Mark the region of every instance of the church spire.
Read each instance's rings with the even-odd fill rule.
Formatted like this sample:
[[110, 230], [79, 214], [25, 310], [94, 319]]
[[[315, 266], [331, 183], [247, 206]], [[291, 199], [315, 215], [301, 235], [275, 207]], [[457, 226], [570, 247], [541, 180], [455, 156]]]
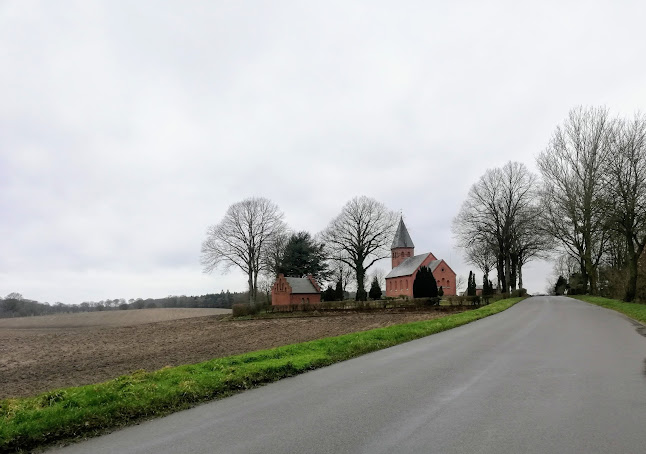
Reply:
[[401, 248], [414, 248], [414, 245], [405, 225], [403, 221], [403, 217], [401, 217], [400, 222], [396, 231], [393, 242], [390, 249]]

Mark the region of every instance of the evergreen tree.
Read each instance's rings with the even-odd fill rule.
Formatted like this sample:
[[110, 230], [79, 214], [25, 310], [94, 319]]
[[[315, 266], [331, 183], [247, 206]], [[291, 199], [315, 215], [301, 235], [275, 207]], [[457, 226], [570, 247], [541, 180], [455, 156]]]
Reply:
[[438, 295], [439, 297], [443, 297], [444, 293], [442, 286], [440, 286], [438, 290]]
[[369, 293], [369, 297], [373, 300], [377, 300], [381, 299], [382, 294], [382, 290], [378, 281], [377, 276], [374, 276]]
[[475, 274], [471, 271], [470, 270], [468, 281], [467, 292], [467, 296], [476, 296], [476, 289]]
[[413, 285], [413, 294], [414, 298], [438, 297], [438, 290], [437, 283], [431, 271], [428, 267], [422, 266], [417, 273]]
[[335, 301], [340, 301], [344, 300], [344, 293], [341, 279], [339, 279], [336, 284], [335, 291]]
[[323, 250], [323, 245], [314, 241], [308, 232], [303, 231], [292, 235], [285, 246], [278, 268], [278, 272], [286, 276], [305, 277], [310, 274], [320, 281], [326, 279], [329, 274]]
[[489, 296], [493, 295], [493, 285], [491, 281], [489, 280], [487, 275], [486, 275], [484, 276], [483, 277], [483, 286], [482, 295], [485, 296]]
[[322, 296], [323, 301], [329, 302], [330, 301], [335, 301], [336, 297], [336, 293], [334, 288], [330, 285], [329, 284], [323, 293]]

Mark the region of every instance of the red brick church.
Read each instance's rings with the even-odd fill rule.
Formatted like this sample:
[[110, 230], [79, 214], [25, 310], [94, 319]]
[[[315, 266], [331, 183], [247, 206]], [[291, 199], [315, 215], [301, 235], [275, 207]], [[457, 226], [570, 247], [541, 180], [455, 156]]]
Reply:
[[386, 297], [407, 296], [413, 298], [413, 282], [420, 267], [425, 266], [431, 270], [437, 282], [437, 286], [442, 288], [444, 295], [456, 295], [456, 274], [443, 259], [437, 259], [431, 252], [418, 255], [414, 255], [414, 245], [402, 218], [397, 229], [391, 248], [392, 256], [392, 269], [386, 277]]

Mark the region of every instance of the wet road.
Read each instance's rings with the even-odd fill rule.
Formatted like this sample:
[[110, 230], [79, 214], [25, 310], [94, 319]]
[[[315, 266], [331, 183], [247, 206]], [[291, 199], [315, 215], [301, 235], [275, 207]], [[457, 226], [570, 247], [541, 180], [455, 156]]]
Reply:
[[71, 454], [78, 453], [158, 454], [163, 453], [470, 453], [646, 453], [646, 339], [635, 324], [620, 314], [564, 297], [536, 297], [524, 301], [502, 313], [459, 328], [374, 353], [114, 433], [52, 452]]

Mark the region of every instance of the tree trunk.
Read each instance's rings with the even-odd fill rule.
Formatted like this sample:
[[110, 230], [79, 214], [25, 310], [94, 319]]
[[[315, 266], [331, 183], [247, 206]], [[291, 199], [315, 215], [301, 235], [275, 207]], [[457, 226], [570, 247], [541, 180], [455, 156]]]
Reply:
[[504, 265], [504, 260], [502, 255], [499, 255], [498, 260], [497, 266], [498, 282], [498, 288], [501, 293], [502, 293], [506, 292], [506, 288], [507, 286], [505, 278]]
[[636, 296], [638, 273], [638, 264], [640, 255], [643, 251], [642, 248], [638, 248], [639, 252], [635, 250], [634, 244], [631, 238], [627, 238], [627, 247], [629, 275], [625, 294], [624, 301], [629, 302], [633, 302]]
[[517, 276], [518, 259], [516, 254], [511, 255], [511, 262], [510, 281], [511, 291], [512, 291], [516, 290]]
[[522, 271], [522, 265], [519, 261], [518, 266], [518, 288], [521, 289], [523, 288]]
[[505, 254], [505, 286], [504, 293], [508, 293], [509, 291], [510, 284], [511, 278], [511, 261], [510, 254], [506, 253], [508, 254]]
[[253, 271], [249, 269], [248, 276], [248, 282], [249, 302], [251, 304], [253, 304], [254, 300], [253, 289]]
[[365, 271], [362, 266], [362, 264], [356, 266], [357, 288], [357, 292], [355, 298], [356, 301], [365, 301], [365, 296], [363, 295], [365, 291], [364, 281], [365, 277]]

